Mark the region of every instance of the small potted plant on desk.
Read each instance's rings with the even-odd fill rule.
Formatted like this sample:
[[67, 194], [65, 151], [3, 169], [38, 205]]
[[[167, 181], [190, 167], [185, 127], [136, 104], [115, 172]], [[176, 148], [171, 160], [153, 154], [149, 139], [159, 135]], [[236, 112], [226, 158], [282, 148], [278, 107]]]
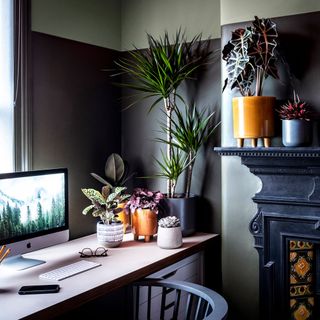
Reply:
[[117, 187], [113, 189], [108, 186], [104, 186], [101, 193], [94, 189], [81, 189], [83, 193], [92, 203], [84, 209], [82, 213], [85, 215], [90, 212], [92, 212], [93, 217], [100, 217], [100, 220], [97, 224], [97, 239], [100, 244], [106, 247], [115, 247], [119, 246], [123, 239], [123, 223], [117, 219], [117, 214], [123, 210], [123, 208], [119, 208], [119, 204], [129, 198], [131, 195], [123, 193], [126, 187]]
[[166, 249], [170, 249], [179, 248], [182, 244], [182, 233], [180, 224], [180, 220], [175, 216], [167, 216], [169, 217], [164, 217], [160, 219], [158, 223], [157, 244], [160, 248]]
[[144, 236], [144, 241], [149, 242], [157, 232], [158, 222], [158, 216], [160, 201], [164, 197], [162, 193], [158, 191], [154, 192], [143, 188], [135, 188], [130, 198], [126, 203], [125, 208], [131, 212], [132, 222], [132, 231], [134, 235], [134, 239], [138, 240], [140, 236]]
[[[104, 172], [105, 176], [103, 177], [95, 173], [91, 173], [91, 176], [100, 182], [105, 186], [112, 188], [119, 187], [124, 187], [126, 182], [133, 177], [136, 173], [129, 173], [129, 165], [120, 155], [116, 153], [112, 153], [107, 159], [105, 165]], [[126, 210], [121, 210], [123, 211], [118, 212], [118, 219], [123, 222], [124, 233], [125, 233], [129, 225], [130, 218]], [[125, 204], [125, 201], [118, 203], [118, 207], [124, 208]]]
[[283, 145], [289, 147], [293, 147], [308, 146], [311, 142], [312, 135], [311, 131], [312, 125], [311, 119], [312, 115], [311, 107], [304, 101], [301, 101], [298, 95], [294, 90], [293, 95], [294, 95], [293, 100], [289, 100], [287, 103], [282, 105], [277, 111], [282, 121], [282, 141]]

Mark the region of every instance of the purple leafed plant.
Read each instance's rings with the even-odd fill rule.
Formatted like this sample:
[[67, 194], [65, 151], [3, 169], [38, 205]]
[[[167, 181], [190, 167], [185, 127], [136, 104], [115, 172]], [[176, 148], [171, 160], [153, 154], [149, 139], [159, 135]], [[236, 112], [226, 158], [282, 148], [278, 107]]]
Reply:
[[125, 208], [129, 210], [130, 210], [132, 214], [136, 209], [149, 209], [155, 212], [156, 213], [158, 213], [160, 200], [164, 198], [164, 195], [159, 191], [154, 192], [147, 189], [141, 188], [135, 188], [131, 196], [127, 202]]

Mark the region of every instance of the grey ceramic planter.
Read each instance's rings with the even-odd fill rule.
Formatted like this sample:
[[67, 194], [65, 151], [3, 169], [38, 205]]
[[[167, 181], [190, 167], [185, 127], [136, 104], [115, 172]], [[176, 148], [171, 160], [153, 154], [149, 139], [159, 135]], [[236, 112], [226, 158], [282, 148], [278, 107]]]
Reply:
[[181, 228], [182, 236], [189, 236], [193, 234], [196, 230], [196, 225], [197, 203], [197, 196], [191, 196], [188, 198], [182, 198], [184, 197], [176, 198], [166, 198], [163, 200], [164, 206], [165, 211], [167, 215], [175, 216], [180, 219]]
[[308, 146], [311, 142], [311, 122], [309, 121], [297, 119], [292, 119], [294, 120], [282, 120], [282, 141], [283, 145], [289, 147], [293, 147]]

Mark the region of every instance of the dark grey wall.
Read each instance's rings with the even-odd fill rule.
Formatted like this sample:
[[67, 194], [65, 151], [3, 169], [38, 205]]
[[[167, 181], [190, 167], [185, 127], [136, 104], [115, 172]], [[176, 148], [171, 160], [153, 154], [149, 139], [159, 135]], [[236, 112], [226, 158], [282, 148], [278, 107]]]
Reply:
[[82, 209], [89, 204], [80, 189], [84, 187], [102, 187], [90, 176], [90, 172], [103, 173], [105, 161], [110, 152], [121, 152], [121, 115], [119, 107], [119, 90], [111, 84], [109, 75], [101, 69], [111, 67], [118, 54], [116, 51], [35, 32], [32, 32], [32, 53], [33, 119], [33, 169], [67, 167], [69, 171], [69, 211], [71, 238], [77, 237], [95, 232], [95, 224], [97, 220], [91, 216], [82, 215]]
[[[159, 136], [159, 122], [163, 117], [163, 104], [159, 103], [148, 115], [149, 108], [154, 100], [150, 99], [122, 112], [122, 152], [125, 159], [129, 161], [133, 171], [137, 171], [138, 175], [152, 175], [159, 172], [153, 158], [160, 159], [160, 152], [161, 144], [154, 141], [155, 137]], [[220, 232], [221, 191], [220, 188], [220, 157], [215, 154], [212, 150], [214, 145], [220, 145], [220, 127], [212, 138], [200, 152], [196, 160], [191, 191], [195, 194], [202, 195], [204, 200], [203, 205], [203, 209], [199, 213], [199, 228], [205, 231]], [[211, 40], [210, 45], [212, 50], [217, 50], [218, 54], [205, 71], [201, 72], [194, 82], [190, 81], [188, 85], [184, 85], [181, 89], [180, 93], [190, 101], [193, 99], [199, 108], [207, 107], [211, 110], [215, 110], [216, 114], [216, 121], [220, 120], [220, 99], [221, 95], [220, 74], [220, 40]], [[165, 186], [165, 180], [159, 179], [141, 179], [137, 178], [132, 181], [131, 186], [145, 186], [166, 192]], [[122, 96], [122, 106], [125, 107], [129, 104], [128, 96], [133, 93], [123, 89]], [[181, 177], [178, 187], [178, 192], [184, 177]]]

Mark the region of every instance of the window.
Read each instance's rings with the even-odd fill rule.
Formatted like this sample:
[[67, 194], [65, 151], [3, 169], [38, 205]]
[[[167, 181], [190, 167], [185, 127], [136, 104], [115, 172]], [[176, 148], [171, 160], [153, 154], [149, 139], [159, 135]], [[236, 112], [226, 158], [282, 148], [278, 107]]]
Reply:
[[30, 85], [28, 81], [30, 77], [29, 59], [30, 21], [30, 0], [0, 0], [0, 156], [0, 172], [8, 172], [18, 170], [28, 170], [32, 169], [32, 148], [31, 121], [32, 117], [30, 101]]
[[0, 172], [6, 172], [13, 171], [14, 167], [14, 51], [13, 28], [14, 23], [13, 18], [13, 0], [0, 0], [0, 78], [0, 155]]

